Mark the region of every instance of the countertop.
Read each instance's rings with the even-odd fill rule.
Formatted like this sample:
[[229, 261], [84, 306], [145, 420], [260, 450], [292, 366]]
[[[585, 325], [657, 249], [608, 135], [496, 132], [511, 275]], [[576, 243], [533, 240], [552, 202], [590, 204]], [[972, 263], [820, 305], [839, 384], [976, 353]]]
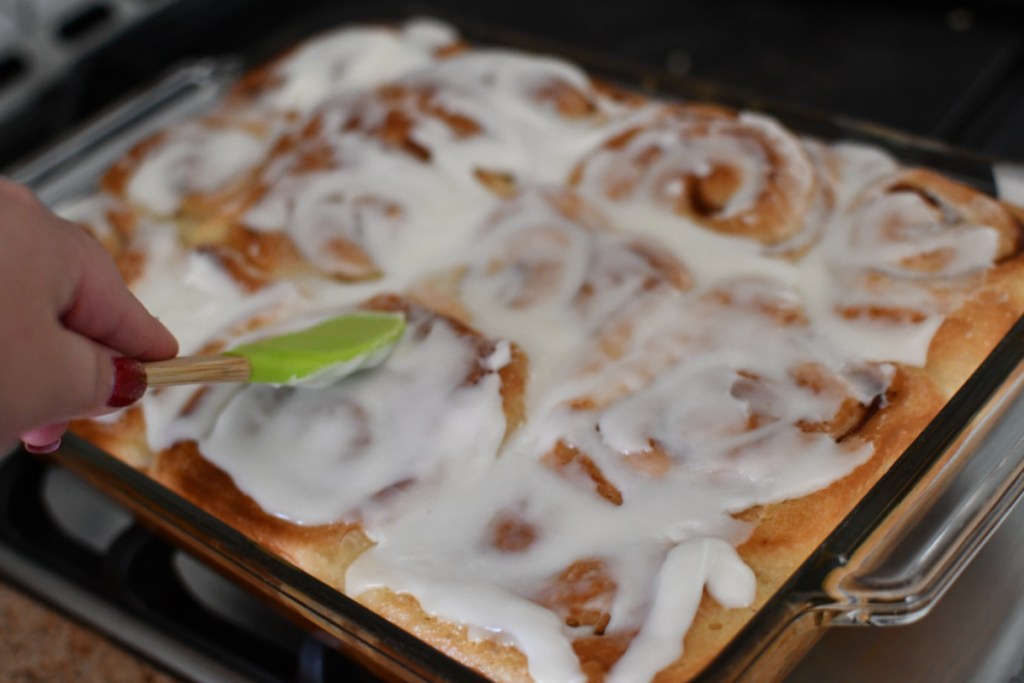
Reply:
[[176, 679], [123, 649], [102, 635], [64, 616], [5, 582], [0, 581], [0, 681], [7, 683], [28, 683], [51, 681], [91, 683], [180, 683]]

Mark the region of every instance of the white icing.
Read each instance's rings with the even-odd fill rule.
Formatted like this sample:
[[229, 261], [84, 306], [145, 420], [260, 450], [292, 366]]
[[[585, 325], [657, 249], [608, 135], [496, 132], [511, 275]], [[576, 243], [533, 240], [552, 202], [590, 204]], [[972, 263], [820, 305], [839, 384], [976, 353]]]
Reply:
[[468, 582], [461, 579], [443, 576], [426, 577], [420, 572], [396, 572], [388, 565], [374, 562], [378, 555], [371, 553], [360, 557], [345, 575], [351, 591], [361, 592], [374, 587], [401, 587], [412, 594], [422, 596], [422, 606], [432, 614], [464, 614], [465, 622], [485, 631], [491, 636], [513, 634], [512, 642], [531, 654], [531, 673], [537, 681], [560, 681], [575, 683], [587, 680], [578, 669], [577, 657], [566, 639], [549, 639], [546, 634], [559, 631], [561, 626], [558, 616], [539, 605], [495, 587], [491, 581]]
[[661, 669], [671, 663], [699, 605], [702, 592], [700, 588], [706, 584], [709, 593], [722, 605], [728, 607], [743, 607], [753, 602], [756, 585], [754, 574], [742, 561], [731, 546], [719, 539], [707, 538], [692, 538], [681, 543], [671, 550], [660, 570], [657, 580], [653, 605], [643, 627], [624, 657], [616, 663], [607, 680], [612, 683], [649, 680]]
[[283, 85], [270, 91], [260, 103], [276, 109], [308, 111], [335, 94], [393, 79], [431, 63], [433, 52], [457, 38], [455, 32], [436, 21], [411, 22], [402, 32], [384, 28], [353, 28], [322, 36], [307, 42], [278, 68], [275, 73]]
[[172, 131], [166, 141], [147, 157], [132, 176], [127, 188], [127, 195], [130, 200], [155, 215], [170, 216], [180, 209], [183, 198], [190, 193], [217, 190], [261, 159], [269, 147], [269, 140], [243, 129], [224, 129], [213, 124], [191, 123]]
[[[273, 309], [303, 310], [302, 295], [293, 283], [283, 281], [252, 294], [239, 286], [212, 255], [202, 252], [181, 252], [173, 231], [156, 225], [151, 230], [144, 227], [136, 237], [136, 244], [143, 247], [146, 257], [144, 271], [140, 279], [133, 283], [133, 290], [175, 334], [182, 354], [198, 353], [204, 345], [254, 316], [264, 314]], [[167, 287], [167, 282], [175, 282], [175, 287]]]
[[[496, 380], [492, 373], [468, 387], [461, 386], [475, 361], [468, 347], [457, 342], [454, 334], [445, 324], [435, 324], [420, 344], [399, 344], [385, 365], [373, 372], [351, 377], [345, 382], [321, 388], [280, 388], [252, 385], [237, 391], [220, 408], [220, 414], [210, 433], [183, 425], [174, 436], [198, 438], [201, 450], [215, 463], [233, 474], [238, 484], [270, 509], [301, 524], [329, 523], [372, 503], [370, 499], [398, 483], [430, 480], [445, 473], [446, 461], [484, 454], [494, 457], [504, 432], [504, 423], [495, 419], [501, 412]], [[208, 426], [200, 419], [194, 427]]]
[[116, 234], [107, 217], [107, 212], [115, 205], [108, 196], [100, 194], [94, 194], [75, 198], [58, 207], [58, 214], [65, 219], [86, 226], [101, 242]]
[[[277, 281], [252, 291], [235, 283], [215, 254], [184, 252], [172, 226], [147, 221], [132, 239], [146, 261], [134, 291], [177, 335], [185, 352], [244, 339], [255, 323], [297, 325], [388, 291], [420, 294], [430, 281], [489, 342], [481, 346], [448, 322], [416, 313], [402, 341], [382, 366], [321, 387], [220, 387], [197, 398], [188, 388], [153, 392], [143, 403], [152, 448], [189, 438], [267, 511], [303, 525], [357, 519], [375, 542], [347, 571], [346, 587], [353, 595], [380, 585], [414, 594], [425, 610], [521, 648], [537, 680], [574, 681], [583, 678], [570, 643], [587, 628], [571, 628], [541, 603], [562, 572], [581, 559], [598, 562], [615, 586], [598, 600], [609, 615], [607, 631], [638, 633], [610, 679], [645, 680], [676, 658], [703, 591], [728, 608], [753, 601], [753, 576], [734, 550], [751, 532], [731, 515], [756, 505], [804, 495], [840, 479], [872, 454], [854, 438], [840, 443], [822, 428], [844, 405], [880, 400], [898, 363], [923, 364], [934, 332], [954, 303], [944, 283], [989, 265], [995, 253], [995, 232], [985, 226], [945, 225], [915, 199], [877, 190], [896, 163], [876, 150], [856, 145], [810, 146], [763, 116], [746, 114], [709, 136], [684, 139], [658, 107], [624, 105], [598, 93], [579, 69], [560, 61], [501, 50], [477, 50], [442, 59], [434, 53], [457, 37], [443, 24], [417, 21], [398, 31], [359, 27], [321, 36], [273, 67], [279, 81], [257, 96], [255, 107], [294, 115], [262, 136], [187, 125], [137, 168], [128, 195], [156, 214], [174, 214], [186, 192], [214, 192], [256, 167], [262, 194], [241, 212], [243, 225], [259, 234], [284, 233], [319, 273]], [[762, 149], [730, 134], [737, 124], [757, 133], [792, 164], [786, 180], [808, 213], [795, 241], [767, 247], [752, 239], [720, 234], [672, 211], [669, 199], [684, 190], [678, 171], [704, 178], [715, 165], [735, 164], [742, 179], [720, 213], [728, 218], [750, 210], [771, 173]], [[649, 126], [626, 147], [658, 146], [665, 152], [628, 197], [608, 196], [608, 183], [637, 170], [601, 145], [637, 125]], [[514, 363], [513, 343], [529, 358], [524, 424], [508, 434], [499, 372]], [[373, 278], [350, 284], [353, 264], [330, 247], [339, 238], [359, 248], [374, 265]], [[511, 177], [519, 193], [509, 200], [492, 193], [476, 177], [480, 169]], [[568, 89], [591, 103], [582, 116], [560, 114], [552, 90]], [[496, 523], [506, 518], [531, 531], [513, 547], [503, 547]], [[914, 257], [936, 249], [951, 254], [935, 273], [915, 271]], [[268, 155], [274, 140], [317, 125], [319, 134]], [[578, 460], [558, 463], [558, 449], [586, 457], [609, 485], [601, 489]], [[397, 114], [409, 122], [403, 142], [379, 132]], [[885, 305], [913, 313], [898, 321], [860, 313]], [[329, 168], [303, 166], [304, 153], [330, 159]], [[564, 184], [583, 163], [578, 189]], [[387, 82], [402, 94], [385, 97], [379, 87]]]

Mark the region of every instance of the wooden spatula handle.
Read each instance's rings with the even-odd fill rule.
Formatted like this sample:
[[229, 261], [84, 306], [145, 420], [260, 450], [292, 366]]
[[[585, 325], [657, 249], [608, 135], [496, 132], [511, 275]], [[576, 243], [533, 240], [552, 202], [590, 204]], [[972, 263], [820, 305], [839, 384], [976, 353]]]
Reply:
[[241, 357], [211, 355], [207, 356], [198, 356], [180, 357], [168, 360], [143, 363], [148, 387], [156, 387], [186, 384], [199, 384], [247, 381], [251, 375], [251, 366], [249, 360]]

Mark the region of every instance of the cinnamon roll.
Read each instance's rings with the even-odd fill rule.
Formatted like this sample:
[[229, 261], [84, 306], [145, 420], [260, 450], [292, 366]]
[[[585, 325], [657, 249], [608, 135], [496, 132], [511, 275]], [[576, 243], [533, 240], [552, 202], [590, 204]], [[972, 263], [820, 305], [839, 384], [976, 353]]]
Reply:
[[394, 79], [465, 50], [467, 46], [450, 26], [422, 18], [399, 27], [386, 25], [349, 27], [315, 36], [248, 72], [230, 89], [225, 98], [225, 104], [233, 108], [246, 109], [258, 108], [289, 112], [296, 116], [314, 109], [327, 99], [363, 87], [371, 87], [380, 82]]
[[568, 179], [571, 185], [598, 193], [615, 202], [637, 201], [645, 202], [718, 233], [744, 238], [775, 247], [804, 248], [814, 240], [833, 204], [832, 183], [824, 149], [804, 142], [767, 117], [715, 107], [685, 106], [658, 110], [638, 125], [631, 126], [609, 138], [574, 167]]
[[[163, 437], [169, 449], [183, 441], [195, 442], [196, 451], [213, 464], [228, 463], [238, 480], [236, 457], [261, 462], [251, 473], [258, 478], [236, 482], [245, 490], [262, 489], [258, 497], [270, 512], [302, 524], [319, 524], [342, 518], [355, 522], [378, 507], [387, 508], [420, 484], [440, 475], [451, 449], [473, 451], [480, 458], [494, 457], [501, 443], [522, 418], [522, 387], [526, 358], [506, 341], [491, 341], [466, 327], [389, 295], [367, 301], [364, 309], [405, 314], [409, 330], [387, 363], [387, 370], [323, 389], [255, 385], [199, 390], [166, 428]], [[313, 513], [273, 504], [264, 497], [278, 491], [279, 500], [291, 500], [299, 488]], [[459, 429], [458, 422], [470, 404], [487, 416], [476, 429]], [[311, 480], [303, 473], [292, 476], [296, 469], [323, 473], [322, 487], [310, 487]], [[418, 418], [411, 408], [432, 401], [438, 410]], [[428, 453], [424, 448], [427, 434], [448, 434]], [[291, 443], [292, 457], [280, 458], [285, 442]], [[397, 434], [390, 426], [403, 421], [407, 427]], [[238, 428], [249, 436], [238, 439]], [[415, 370], [430, 367], [430, 374]]]
[[636, 308], [653, 299], [685, 292], [693, 285], [688, 269], [652, 240], [615, 232], [602, 212], [571, 190], [549, 187], [527, 189], [513, 199], [502, 202], [483, 223], [473, 239], [473, 261], [429, 277], [414, 287], [413, 296], [436, 309], [446, 311], [473, 325], [507, 334], [521, 344], [542, 378], [549, 375], [548, 367], [564, 363], [561, 354], [580, 344], [624, 308]]
[[923, 169], [899, 169], [884, 172], [856, 195], [834, 223], [824, 249], [835, 279], [840, 285], [833, 289], [832, 309], [841, 320], [839, 327], [856, 336], [867, 355], [875, 352], [861, 334], [866, 329], [877, 339], [887, 336], [903, 338], [906, 355], [900, 358], [923, 364], [930, 340], [949, 315], [961, 308], [992, 270], [1019, 254], [1023, 224], [1019, 210], [953, 181]]

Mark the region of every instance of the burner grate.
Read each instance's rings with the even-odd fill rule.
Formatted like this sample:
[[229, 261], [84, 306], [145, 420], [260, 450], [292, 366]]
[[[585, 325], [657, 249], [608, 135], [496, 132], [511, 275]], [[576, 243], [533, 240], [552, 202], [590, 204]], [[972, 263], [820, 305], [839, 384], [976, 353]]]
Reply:
[[137, 23], [171, 4], [177, 0], [0, 0], [0, 115], [18, 109], [98, 46], [111, 41]]
[[[0, 573], [64, 611], [82, 618], [114, 639], [179, 675], [197, 682], [234, 680], [264, 683], [321, 683], [334, 680], [365, 682], [377, 680], [332, 648], [324, 636], [303, 630], [260, 601], [135, 522], [129, 513], [73, 474], [21, 451], [0, 462]], [[101, 614], [94, 609], [97, 604], [106, 605]]]

